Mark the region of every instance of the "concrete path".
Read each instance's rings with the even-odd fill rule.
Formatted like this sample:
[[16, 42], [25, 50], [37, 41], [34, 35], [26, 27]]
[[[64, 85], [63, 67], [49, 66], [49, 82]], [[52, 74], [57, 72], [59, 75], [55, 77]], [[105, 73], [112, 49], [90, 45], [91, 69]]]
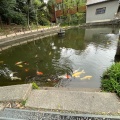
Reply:
[[115, 94], [110, 93], [92, 92], [75, 91], [71, 91], [53, 90], [33, 90], [27, 101], [26, 106], [26, 107], [35, 108], [45, 109], [52, 110], [72, 111], [77, 111], [81, 113], [85, 113], [108, 114], [115, 114], [120, 113], [120, 104], [119, 100]]
[[[0, 102], [13, 101], [22, 101], [26, 99], [30, 93], [32, 89], [32, 84], [25, 84], [23, 85], [14, 85], [10, 86], [0, 87]], [[0, 106], [2, 107], [4, 105], [1, 104]]]
[[18, 101], [20, 102], [27, 99], [26, 104], [25, 103], [26, 108], [24, 109], [30, 108], [34, 109], [35, 108], [39, 110], [43, 110], [47, 111], [47, 110], [67, 112], [86, 114], [103, 114], [120, 115], [120, 101], [116, 94], [110, 93], [99, 92], [99, 89], [92, 90], [86, 89], [81, 89], [59, 88], [60, 89], [52, 88], [42, 88], [39, 90], [32, 90], [32, 84], [24, 84], [22, 85], [16, 85], [10, 86], [0, 87], [0, 112], [2, 112], [4, 107], [5, 107], [3, 103], [2, 102]]

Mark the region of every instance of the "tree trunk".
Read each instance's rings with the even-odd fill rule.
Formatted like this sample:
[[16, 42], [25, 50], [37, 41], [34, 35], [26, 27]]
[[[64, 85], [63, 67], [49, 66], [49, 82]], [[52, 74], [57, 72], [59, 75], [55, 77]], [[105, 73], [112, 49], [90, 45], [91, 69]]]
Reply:
[[63, 0], [62, 0], [62, 4], [63, 10], [63, 16], [65, 13], [64, 8], [64, 4]]
[[38, 12], [37, 11], [39, 10], [36, 9], [36, 23], [38, 27], [38, 14], [37, 16]]
[[27, 18], [27, 22], [29, 30], [30, 30], [30, 26], [29, 19], [29, 8], [28, 6], [28, 11]]
[[12, 24], [11, 23], [11, 18], [8, 18], [8, 25]]
[[77, 12], [79, 12], [78, 3], [77, 5]]
[[30, 10], [29, 12], [30, 4], [31, 0], [27, 0], [28, 8], [27, 18], [27, 22], [29, 30], [30, 30]]
[[2, 19], [0, 15], [0, 27], [3, 28]]

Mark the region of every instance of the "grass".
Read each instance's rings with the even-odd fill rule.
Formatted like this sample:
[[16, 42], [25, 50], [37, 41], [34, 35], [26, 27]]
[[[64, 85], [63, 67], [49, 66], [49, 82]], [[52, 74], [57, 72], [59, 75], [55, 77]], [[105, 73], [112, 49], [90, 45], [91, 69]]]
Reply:
[[21, 102], [22, 106], [25, 106], [27, 100], [24, 100]]
[[32, 82], [32, 88], [35, 89], [39, 89], [39, 86], [34, 82]]
[[120, 98], [120, 62], [118, 63], [113, 64], [110, 68], [109, 68], [105, 71], [102, 77], [101, 84], [101, 88], [103, 91], [116, 93]]

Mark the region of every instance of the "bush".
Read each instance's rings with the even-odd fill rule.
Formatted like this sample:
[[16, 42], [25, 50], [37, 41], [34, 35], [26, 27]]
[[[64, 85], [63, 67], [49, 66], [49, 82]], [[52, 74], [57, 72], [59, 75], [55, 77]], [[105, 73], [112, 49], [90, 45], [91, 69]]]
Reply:
[[108, 92], [113, 92], [117, 93], [117, 94], [120, 98], [120, 63], [116, 63], [114, 64], [104, 72], [101, 83], [101, 89]]

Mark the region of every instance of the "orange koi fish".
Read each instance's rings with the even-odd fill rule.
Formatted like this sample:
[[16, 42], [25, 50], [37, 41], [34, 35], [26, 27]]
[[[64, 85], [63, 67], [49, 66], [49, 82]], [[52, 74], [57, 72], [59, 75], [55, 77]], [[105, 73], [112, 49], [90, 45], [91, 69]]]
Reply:
[[43, 73], [38, 71], [35, 73], [38, 75], [43, 75]]

